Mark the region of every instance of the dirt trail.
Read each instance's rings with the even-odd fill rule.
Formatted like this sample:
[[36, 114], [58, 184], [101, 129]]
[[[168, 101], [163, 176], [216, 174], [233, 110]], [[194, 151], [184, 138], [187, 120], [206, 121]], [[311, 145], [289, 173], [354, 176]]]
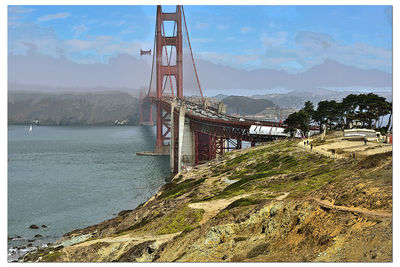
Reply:
[[325, 156], [332, 158], [344, 158], [344, 156], [336, 154], [332, 154], [332, 153], [322, 149], [318, 147], [313, 146], [312, 151], [309, 145], [304, 146], [304, 141], [302, 141], [298, 143], [297, 146], [307, 150], [308, 151], [324, 155]]
[[[308, 151], [324, 155], [331, 158], [343, 158], [350, 157], [350, 153], [355, 152], [359, 155], [367, 156], [392, 151], [392, 146], [387, 144], [370, 142], [366, 146], [363, 141], [354, 141], [342, 140], [340, 136], [340, 138], [330, 139], [334, 141], [334, 142], [317, 146], [313, 146], [313, 149], [311, 150], [309, 145], [304, 146], [304, 140], [300, 141], [297, 146], [307, 150]], [[332, 154], [332, 149], [342, 150], [342, 154]]]
[[220, 212], [223, 209], [236, 200], [242, 198], [243, 198], [248, 196], [252, 194], [246, 194], [242, 195], [236, 196], [235, 197], [228, 199], [220, 199], [204, 202], [196, 203], [192, 203], [188, 205], [191, 208], [198, 209], [202, 209], [205, 211], [202, 219], [199, 223], [200, 225], [203, 224]]
[[163, 235], [145, 235], [139, 236], [128, 234], [120, 236], [112, 237], [107, 237], [88, 241], [84, 242], [74, 245], [74, 247], [87, 246], [100, 242], [113, 243], [134, 242], [143, 243], [141, 242], [152, 240], [156, 240], [164, 242], [169, 240], [182, 232], [180, 232], [176, 233]]
[[361, 208], [351, 207], [350, 207], [335, 205], [333, 203], [326, 200], [322, 200], [314, 198], [310, 198], [310, 200], [317, 202], [320, 206], [327, 208], [339, 210], [341, 211], [352, 212], [360, 213], [365, 215], [383, 217], [392, 217], [392, 213], [381, 211], [373, 211]]
[[289, 192], [288, 192], [284, 193], [284, 194], [277, 197], [276, 196], [276, 200], [279, 200], [280, 201], [285, 199], [289, 194]]

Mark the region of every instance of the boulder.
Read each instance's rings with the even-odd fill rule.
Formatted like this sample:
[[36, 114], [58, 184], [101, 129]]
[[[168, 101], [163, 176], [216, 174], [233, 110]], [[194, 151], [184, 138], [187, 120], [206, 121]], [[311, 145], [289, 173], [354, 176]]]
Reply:
[[34, 225], [29, 226], [30, 229], [39, 229], [39, 227], [38, 226], [33, 224]]

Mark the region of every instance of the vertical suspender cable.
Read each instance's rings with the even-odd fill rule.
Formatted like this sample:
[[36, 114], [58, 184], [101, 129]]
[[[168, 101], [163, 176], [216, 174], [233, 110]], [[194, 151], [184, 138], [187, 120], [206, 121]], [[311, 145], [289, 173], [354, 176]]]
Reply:
[[186, 21], [184, 11], [183, 5], [182, 7], [182, 11], [185, 27], [187, 37], [190, 50], [192, 60], [195, 73], [196, 77], [200, 92], [202, 100], [204, 100], [204, 99], [198, 75], [192, 51], [191, 44], [189, 38], [189, 36]]

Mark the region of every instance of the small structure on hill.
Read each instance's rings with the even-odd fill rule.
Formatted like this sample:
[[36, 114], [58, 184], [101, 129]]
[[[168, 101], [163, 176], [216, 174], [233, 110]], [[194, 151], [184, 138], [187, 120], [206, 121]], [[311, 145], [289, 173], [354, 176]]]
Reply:
[[360, 140], [375, 141], [379, 141], [381, 138], [381, 133], [371, 129], [359, 129], [356, 128], [352, 129], [344, 130], [343, 137], [344, 135], [344, 139], [349, 140]]
[[360, 127], [362, 126], [362, 122], [358, 120], [354, 120], [349, 123], [349, 128], [351, 129], [355, 128]]

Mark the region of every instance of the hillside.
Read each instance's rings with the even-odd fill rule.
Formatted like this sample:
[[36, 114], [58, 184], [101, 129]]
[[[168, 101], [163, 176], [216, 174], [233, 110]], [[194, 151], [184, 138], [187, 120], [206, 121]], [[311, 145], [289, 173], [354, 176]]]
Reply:
[[137, 124], [139, 117], [139, 107], [138, 99], [127, 93], [119, 92], [76, 93], [62, 93], [58, 94], [29, 92], [10, 92], [8, 98], [8, 124], [28, 124], [35, 120], [39, 120], [41, 125], [94, 125], [98, 124], [111, 125], [117, 120], [128, 120], [130, 124]]
[[[338, 102], [341, 102], [343, 98], [350, 94], [360, 94], [366, 92], [358, 91], [338, 91], [321, 89], [315, 88], [314, 90], [304, 91], [294, 91], [284, 94], [277, 94], [255, 95], [251, 96], [252, 98], [257, 99], [265, 99], [270, 101], [276, 105], [282, 108], [295, 108], [299, 109], [303, 108], [306, 101], [311, 101], [316, 107], [318, 104], [318, 102], [325, 100], [334, 100]], [[387, 101], [392, 102], [392, 92], [374, 92], [374, 93], [387, 99]]]
[[117, 217], [87, 228], [68, 233], [56, 244], [25, 256], [24, 261], [89, 262], [93, 261], [200, 262], [392, 262], [392, 152], [361, 156], [356, 160], [349, 158], [337, 159], [314, 153], [296, 141], [277, 141], [252, 148], [227, 153], [222, 157], [179, 174], [168, 184], [162, 187], [159, 193], [133, 210], [121, 211]]
[[222, 98], [222, 102], [227, 105], [227, 113], [230, 114], [235, 114], [238, 112], [242, 115], [250, 115], [258, 113], [263, 111], [267, 108], [272, 108], [276, 106], [271, 101], [264, 99], [255, 99], [247, 97], [241, 96], [229, 96], [223, 99]]

